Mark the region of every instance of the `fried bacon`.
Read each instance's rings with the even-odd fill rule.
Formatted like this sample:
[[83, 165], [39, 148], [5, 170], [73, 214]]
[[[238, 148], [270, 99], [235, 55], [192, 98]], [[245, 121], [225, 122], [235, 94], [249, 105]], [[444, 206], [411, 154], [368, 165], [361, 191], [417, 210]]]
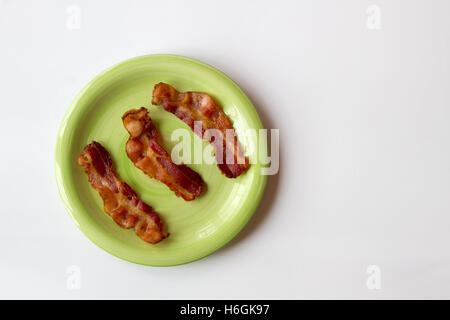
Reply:
[[[165, 110], [172, 113], [191, 127], [197, 135], [211, 143], [215, 150], [215, 156], [217, 164], [222, 173], [229, 178], [236, 178], [248, 169], [250, 165], [248, 159], [244, 155], [232, 125], [229, 119], [220, 107], [217, 106], [212, 97], [205, 93], [197, 92], [189, 92], [181, 93], [171, 86], [164, 83], [160, 83], [155, 85], [153, 92], [152, 104], [157, 105], [161, 103]], [[195, 129], [195, 122], [201, 123], [200, 130]], [[215, 132], [213, 135], [208, 132]]]
[[169, 236], [169, 234], [163, 231], [163, 225], [157, 213], [148, 205], [139, 199], [134, 190], [127, 184], [119, 180], [112, 168], [112, 160], [107, 150], [100, 144], [95, 141], [85, 147], [78, 159], [78, 163], [84, 167], [84, 171], [88, 176], [88, 180], [93, 188], [97, 190], [104, 202], [104, 210], [117, 224], [125, 229], [134, 228], [136, 234], [144, 241], [155, 244]]
[[140, 108], [127, 111], [122, 118], [124, 126], [130, 135], [130, 137], [126, 145], [126, 151], [128, 156], [133, 163], [147, 175], [160, 181], [166, 184], [177, 196], [181, 196], [185, 201], [191, 201], [200, 195], [204, 189], [205, 184], [200, 175], [185, 165], [178, 165], [172, 162], [170, 156], [167, 152], [157, 141], [158, 133], [149, 116], [146, 108]]

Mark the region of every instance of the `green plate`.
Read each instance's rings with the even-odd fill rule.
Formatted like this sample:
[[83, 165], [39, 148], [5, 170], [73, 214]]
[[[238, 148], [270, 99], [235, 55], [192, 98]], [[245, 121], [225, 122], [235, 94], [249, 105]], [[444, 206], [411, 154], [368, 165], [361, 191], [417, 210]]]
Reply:
[[[167, 55], [147, 55], [125, 61], [101, 73], [84, 88], [71, 105], [62, 122], [57, 138], [55, 156], [55, 173], [60, 195], [70, 215], [84, 234], [97, 245], [113, 255], [135, 263], [156, 266], [167, 266], [187, 263], [209, 255], [230, 241], [248, 222], [260, 201], [266, 182], [266, 176], [260, 174], [262, 166], [256, 153], [250, 152], [258, 149], [258, 137], [246, 133], [246, 129], [263, 129], [262, 124], [252, 103], [238, 86], [224, 74], [208, 65], [186, 57]], [[207, 185], [206, 193], [193, 201], [187, 202], [177, 197], [163, 183], [148, 177], [133, 165], [125, 153], [125, 144], [129, 136], [122, 125], [121, 116], [129, 109], [143, 106], [148, 108], [151, 117], [160, 134], [160, 141], [169, 153], [179, 141], [172, 141], [171, 136], [174, 129], [187, 128], [193, 139], [206, 148], [208, 143], [195, 136], [183, 122], [170, 113], [150, 103], [154, 84], [162, 81], [171, 84], [181, 91], [202, 91], [212, 95], [233, 122], [240, 141], [253, 163], [248, 171], [236, 179], [229, 179], [221, 174], [216, 164], [196, 164], [188, 165], [202, 176]], [[97, 192], [88, 183], [86, 174], [77, 163], [77, 158], [84, 146], [94, 140], [100, 142], [111, 154], [115, 169], [122, 180], [130, 185], [144, 201], [153, 207], [161, 216], [171, 236], [156, 245], [149, 244], [139, 239], [132, 230], [125, 230], [116, 225], [103, 210], [103, 203]]]

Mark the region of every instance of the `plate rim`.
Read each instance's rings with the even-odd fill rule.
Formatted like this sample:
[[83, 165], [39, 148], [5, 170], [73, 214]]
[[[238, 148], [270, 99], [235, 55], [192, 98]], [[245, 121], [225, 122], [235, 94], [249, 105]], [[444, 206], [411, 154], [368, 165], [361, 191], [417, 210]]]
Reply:
[[[54, 171], [58, 192], [66, 210], [77, 227], [90, 241], [103, 250], [116, 257], [136, 264], [147, 266], [162, 267], [175, 266], [185, 264], [202, 259], [218, 251], [233, 240], [245, 227], [253, 216], [261, 202], [262, 197], [265, 191], [267, 182], [267, 175], [260, 175], [261, 177], [256, 197], [251, 203], [244, 218], [241, 222], [240, 226], [236, 227], [230, 235], [220, 241], [219, 246], [213, 248], [206, 253], [198, 257], [190, 258], [184, 260], [178, 263], [149, 263], [123, 255], [118, 252], [114, 252], [106, 248], [98, 238], [93, 237], [87, 227], [82, 225], [74, 215], [73, 211], [78, 209], [72, 207], [64, 182], [62, 170], [58, 165], [62, 160], [61, 150], [64, 139], [64, 131], [69, 120], [76, 110], [79, 102], [87, 91], [106, 74], [127, 64], [136, 60], [144, 59], [154, 57], [168, 58], [183, 61], [187, 61], [205, 67], [223, 78], [231, 84], [240, 94], [246, 98], [257, 117], [257, 121], [260, 129], [264, 127], [257, 111], [250, 99], [236, 83], [222, 71], [204, 62], [186, 56], [171, 54], [149, 54], [134, 57], [127, 59], [115, 64], [99, 73], [85, 85], [75, 97], [66, 111], [61, 121], [58, 129], [54, 152]], [[112, 238], [118, 240], [113, 235]]]

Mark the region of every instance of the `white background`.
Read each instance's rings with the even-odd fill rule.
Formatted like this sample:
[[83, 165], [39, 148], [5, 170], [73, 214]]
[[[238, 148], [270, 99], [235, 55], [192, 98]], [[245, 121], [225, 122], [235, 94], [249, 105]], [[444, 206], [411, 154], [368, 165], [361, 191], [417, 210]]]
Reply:
[[[317, 0], [305, 1], [28, 1], [0, 0], [0, 89], [2, 122], [0, 128], [1, 148], [0, 298], [289, 298], [450, 298], [450, 1]], [[55, 140], [60, 121], [72, 100], [85, 84], [101, 71], [125, 59], [148, 53], [173, 53], [199, 59], [223, 71], [236, 81], [252, 100], [267, 128], [279, 128], [282, 143], [279, 175], [271, 177], [262, 203], [249, 225], [225, 248], [202, 260], [182, 266], [162, 268], [140, 266], [115, 258], [94, 245], [76, 228], [60, 201], [53, 173]], [[366, 285], [369, 265], [377, 265], [381, 271], [381, 290], [371, 290]], [[68, 268], [74, 264], [80, 271], [80, 289], [67, 288]], [[369, 5], [377, 5], [381, 13], [381, 29], [371, 29], [371, 14], [366, 12]], [[81, 11], [80, 29], [72, 29], [70, 7], [75, 4]]]

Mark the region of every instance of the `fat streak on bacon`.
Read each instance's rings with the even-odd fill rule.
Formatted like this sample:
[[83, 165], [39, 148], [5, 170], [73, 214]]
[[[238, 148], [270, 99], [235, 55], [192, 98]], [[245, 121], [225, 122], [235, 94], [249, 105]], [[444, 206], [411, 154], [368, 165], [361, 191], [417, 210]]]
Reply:
[[181, 196], [185, 201], [190, 201], [201, 195], [206, 185], [200, 175], [185, 165], [178, 165], [174, 163], [168, 153], [158, 142], [158, 133], [149, 116], [147, 109], [143, 107], [139, 109], [133, 109], [126, 112], [122, 118], [124, 126], [130, 135], [126, 145], [126, 153], [132, 162], [147, 175], [160, 181], [166, 184], [177, 196]]
[[85, 147], [78, 159], [78, 163], [84, 167], [84, 171], [88, 176], [88, 180], [93, 188], [97, 191], [103, 200], [105, 212], [120, 226], [125, 229], [134, 228], [135, 233], [144, 241], [154, 244], [166, 238], [169, 234], [163, 231], [163, 225], [157, 213], [148, 205], [141, 200], [133, 189], [127, 184], [119, 179], [113, 170], [111, 157], [106, 149], [99, 143], [95, 141]]
[[[222, 173], [229, 178], [236, 178], [247, 170], [250, 166], [248, 158], [244, 156], [242, 148], [238, 140], [231, 122], [221, 108], [217, 106], [213, 98], [206, 93], [198, 92], [179, 92], [171, 86], [165, 83], [160, 83], [155, 85], [153, 92], [152, 104], [157, 105], [161, 104], [165, 110], [171, 112], [193, 129], [195, 133], [212, 144], [215, 150], [215, 156], [217, 164]], [[201, 126], [200, 130], [195, 130], [195, 122], [200, 122]], [[207, 133], [214, 131], [218, 133], [213, 135]]]

